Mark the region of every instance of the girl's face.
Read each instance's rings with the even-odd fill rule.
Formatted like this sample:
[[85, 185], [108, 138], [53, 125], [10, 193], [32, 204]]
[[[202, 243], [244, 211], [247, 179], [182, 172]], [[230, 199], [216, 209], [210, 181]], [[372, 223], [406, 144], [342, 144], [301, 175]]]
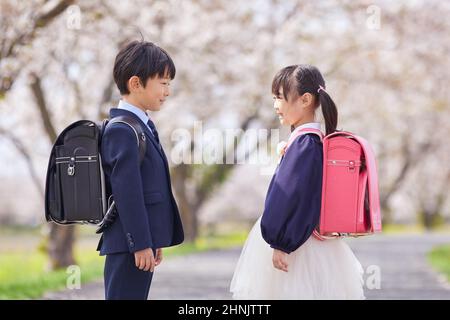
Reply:
[[281, 125], [291, 126], [295, 127], [302, 123], [311, 122], [314, 120], [314, 115], [312, 106], [314, 97], [311, 94], [307, 93], [301, 96], [289, 97], [288, 95], [288, 100], [285, 99], [283, 95], [283, 88], [281, 88], [278, 96], [273, 95], [274, 101], [274, 108], [279, 118]]

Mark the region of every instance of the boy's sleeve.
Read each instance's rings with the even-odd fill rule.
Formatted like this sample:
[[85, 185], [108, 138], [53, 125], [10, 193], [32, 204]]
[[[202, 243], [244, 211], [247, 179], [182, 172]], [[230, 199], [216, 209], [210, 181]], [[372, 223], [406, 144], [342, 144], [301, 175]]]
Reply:
[[108, 128], [103, 135], [101, 147], [103, 163], [111, 168], [110, 180], [112, 192], [118, 213], [123, 226], [129, 249], [131, 253], [144, 249], [153, 247], [152, 238], [150, 232], [147, 213], [144, 201], [140, 167], [138, 146], [135, 133], [125, 124], [116, 123]]
[[261, 221], [261, 230], [263, 238], [273, 248], [289, 253], [300, 247], [311, 235], [319, 220], [321, 208], [322, 170], [322, 147], [312, 136], [305, 134], [296, 139], [288, 149], [270, 185], [265, 204], [265, 208]]

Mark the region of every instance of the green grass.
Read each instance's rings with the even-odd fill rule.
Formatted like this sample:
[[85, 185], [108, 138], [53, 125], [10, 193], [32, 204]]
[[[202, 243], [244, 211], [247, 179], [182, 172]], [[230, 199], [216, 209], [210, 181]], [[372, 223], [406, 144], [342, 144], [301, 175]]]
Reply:
[[425, 229], [424, 227], [418, 224], [404, 225], [406, 224], [385, 224], [387, 225], [383, 225], [383, 233], [388, 234], [394, 234], [413, 233], [422, 233], [426, 230]]
[[[23, 251], [0, 253], [0, 299], [28, 299], [41, 297], [46, 291], [62, 289], [66, 287], [66, 282], [69, 275], [66, 271], [66, 269], [54, 271], [47, 271], [48, 261], [47, 256], [36, 249], [34, 252], [27, 252]], [[76, 249], [76, 258], [81, 271], [81, 282], [83, 283], [92, 280], [101, 276], [103, 267], [104, 257], [99, 257], [97, 252], [82, 252]]]
[[42, 229], [41, 225], [37, 226], [33, 226], [13, 225], [0, 225], [0, 233], [2, 236], [13, 235], [11, 236], [24, 235], [39, 235]]
[[[0, 299], [33, 299], [41, 297], [48, 291], [53, 291], [65, 288], [67, 279], [70, 274], [66, 273], [66, 269], [55, 271], [47, 271], [48, 260], [45, 254], [36, 249], [33, 251], [9, 251], [0, 253]], [[233, 247], [242, 245], [246, 238], [248, 232], [241, 232], [231, 234], [202, 237], [198, 238], [194, 243], [187, 243], [174, 247], [164, 249], [163, 254], [165, 258], [197, 252]], [[100, 257], [96, 251], [92, 250], [92, 245], [87, 249], [76, 248], [75, 257], [81, 271], [81, 283], [85, 283], [103, 277], [104, 257]]]
[[450, 244], [446, 244], [448, 245], [444, 245], [438, 246], [432, 249], [428, 254], [428, 259], [432, 266], [439, 272], [445, 275], [448, 282], [449, 281], [450, 283]]
[[[427, 231], [425, 227], [423, 225], [419, 224], [387, 224], [383, 225], [383, 233], [386, 234], [421, 234], [426, 232]], [[446, 224], [446, 225], [437, 226], [431, 230], [432, 232], [449, 233], [450, 233], [450, 225]]]
[[168, 257], [176, 255], [180, 255], [210, 250], [215, 250], [229, 248], [236, 246], [242, 246], [244, 243], [249, 232], [239, 232], [225, 235], [221, 235], [200, 237], [194, 242], [182, 244], [182, 245], [174, 247], [164, 249], [164, 257]]

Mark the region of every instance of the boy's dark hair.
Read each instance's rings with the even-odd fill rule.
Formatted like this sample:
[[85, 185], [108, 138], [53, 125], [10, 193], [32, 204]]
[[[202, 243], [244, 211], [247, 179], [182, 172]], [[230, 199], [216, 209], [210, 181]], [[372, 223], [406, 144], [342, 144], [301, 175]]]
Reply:
[[291, 65], [280, 70], [275, 76], [272, 82], [272, 93], [279, 98], [280, 94], [280, 88], [283, 88], [283, 96], [286, 101], [293, 95], [302, 95], [305, 93], [310, 93], [316, 98], [319, 103], [315, 106], [317, 107], [321, 105], [326, 127], [326, 135], [330, 134], [336, 131], [338, 120], [338, 112], [335, 104], [331, 97], [325, 90], [325, 82], [323, 76], [317, 68], [313, 66], [304, 64], [298, 65]]
[[175, 77], [176, 69], [172, 59], [165, 50], [150, 42], [144, 41], [132, 41], [119, 51], [116, 57], [114, 65], [113, 74], [114, 80], [119, 90], [121, 95], [128, 94], [130, 93], [127, 86], [128, 80], [133, 76], [137, 76], [144, 87], [145, 87], [147, 80], [156, 76], [163, 77], [167, 75], [172, 79]]

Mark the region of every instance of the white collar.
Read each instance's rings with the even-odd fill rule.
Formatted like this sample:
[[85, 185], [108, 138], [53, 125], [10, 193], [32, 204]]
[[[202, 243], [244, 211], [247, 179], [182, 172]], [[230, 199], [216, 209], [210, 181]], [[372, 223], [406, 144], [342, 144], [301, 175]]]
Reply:
[[140, 118], [141, 121], [146, 125], [149, 119], [149, 118], [146, 112], [145, 112], [139, 108], [121, 99], [119, 102], [118, 107], [118, 109], [121, 109], [129, 111], [133, 113]]

